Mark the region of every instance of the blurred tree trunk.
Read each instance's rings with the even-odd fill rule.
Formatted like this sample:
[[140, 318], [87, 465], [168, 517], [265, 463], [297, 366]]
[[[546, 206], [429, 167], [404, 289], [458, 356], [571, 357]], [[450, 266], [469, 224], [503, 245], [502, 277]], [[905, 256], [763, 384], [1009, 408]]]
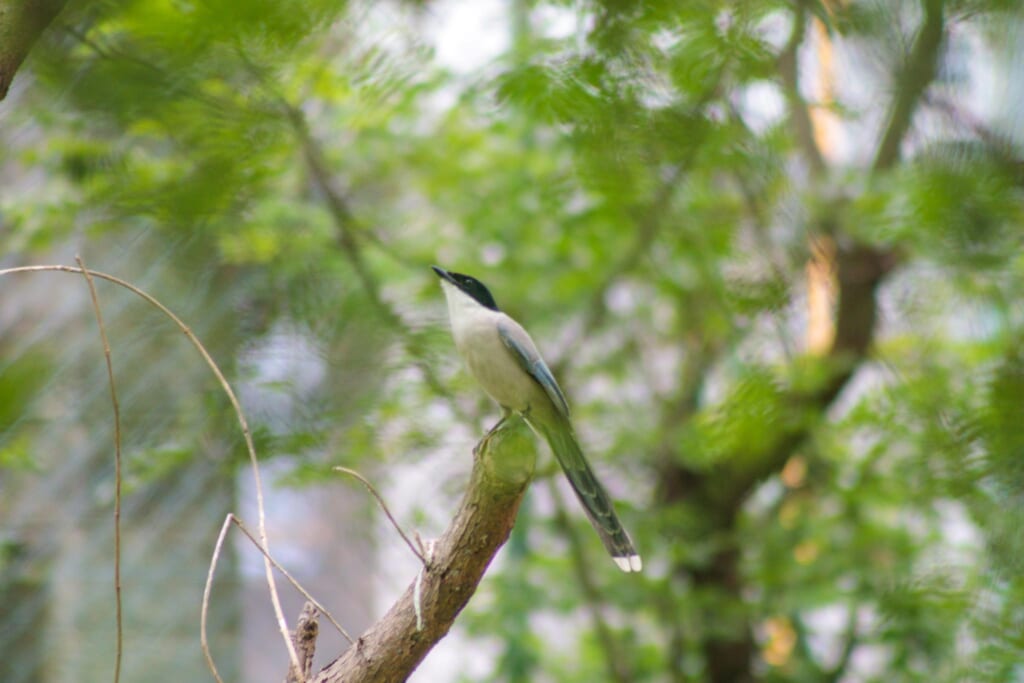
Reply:
[[[717, 549], [707, 561], [698, 565], [683, 563], [675, 568], [677, 574], [691, 581], [696, 589], [714, 596], [719, 613], [708, 617], [719, 624], [701, 643], [708, 680], [712, 683], [742, 683], [756, 678], [752, 669], [756, 646], [743, 594], [744, 582], [740, 568], [742, 553], [736, 542], [737, 526], [743, 506], [759, 484], [780, 471], [810, 434], [809, 427], [814, 421], [793, 420], [794, 428], [774, 428], [766, 423], [764, 434], [772, 442], [756, 457], [738, 453], [730, 461], [742, 464], [712, 473], [689, 469], [669, 447], [662, 464], [659, 500], [662, 505], [689, 505], [694, 509], [693, 518], [705, 520], [703, 534], [717, 543]], [[831, 374], [815, 391], [792, 394], [786, 398], [791, 410], [824, 415], [867, 356], [872, 341], [877, 311], [876, 288], [896, 263], [893, 255], [862, 246], [855, 246], [837, 251], [839, 296], [835, 337], [826, 358], [832, 366]]]
[[[833, 319], [817, 320], [812, 310], [812, 323], [827, 329], [809, 330], [818, 338], [811, 341], [809, 352], [822, 358], [826, 372], [823, 381], [814, 389], [789, 392], [785, 401], [793, 420], [763, 425], [766, 444], [747, 445], [758, 454], [739, 452], [725, 461], [739, 464], [710, 473], [694, 470], [683, 464], [669, 443], [663, 447], [658, 498], [660, 505], [690, 505], [694, 518], [704, 520], [702, 532], [717, 544], [712, 556], [698, 565], [679, 561], [673, 569], [678, 576], [689, 579], [697, 590], [716, 596], [719, 613], [707, 616], [718, 625], [703, 637], [700, 644], [709, 683], [740, 683], [757, 679], [753, 666], [757, 646], [744, 594], [745, 585], [740, 566], [742, 551], [737, 542], [737, 525], [745, 503], [761, 482], [780, 472], [811, 434], [811, 425], [824, 415], [867, 357], [873, 340], [878, 311], [877, 290], [882, 281], [901, 261], [898, 252], [880, 250], [846, 237], [841, 245], [832, 240], [842, 223], [843, 204], [833, 202], [818, 218], [814, 237], [829, 236], [827, 249], [818, 265], [822, 288], [834, 288], [837, 300]], [[900, 162], [900, 149], [921, 97], [936, 75], [936, 65], [945, 30], [942, 0], [923, 0], [924, 18], [901, 72], [901, 85], [891, 104], [888, 123], [881, 134], [873, 168], [878, 175]], [[796, 136], [803, 135], [804, 153], [810, 167], [820, 171], [829, 167], [819, 146], [821, 137], [807, 133], [818, 130], [810, 123], [805, 104], [799, 99], [794, 69], [796, 51], [804, 37], [803, 12], [797, 12], [795, 31], [779, 68], [790, 89], [791, 116]], [[831, 308], [830, 296], [818, 291], [819, 298]]]
[[0, 0], [0, 100], [4, 99], [17, 70], [42, 32], [60, 12], [66, 4], [66, 0]]

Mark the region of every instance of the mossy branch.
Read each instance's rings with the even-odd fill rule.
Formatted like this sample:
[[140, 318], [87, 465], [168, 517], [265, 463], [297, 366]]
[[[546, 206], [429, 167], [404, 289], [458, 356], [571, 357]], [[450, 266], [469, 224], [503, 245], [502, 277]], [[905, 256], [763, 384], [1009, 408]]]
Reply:
[[427, 566], [384, 616], [359, 637], [352, 647], [313, 678], [314, 683], [395, 683], [406, 680], [427, 654], [446, 634], [475, 591], [491, 561], [510, 535], [521, 501], [534, 472], [535, 448], [532, 436], [520, 419], [506, 421], [506, 426], [483, 441], [477, 450], [469, 483], [459, 508], [445, 533], [430, 548]]

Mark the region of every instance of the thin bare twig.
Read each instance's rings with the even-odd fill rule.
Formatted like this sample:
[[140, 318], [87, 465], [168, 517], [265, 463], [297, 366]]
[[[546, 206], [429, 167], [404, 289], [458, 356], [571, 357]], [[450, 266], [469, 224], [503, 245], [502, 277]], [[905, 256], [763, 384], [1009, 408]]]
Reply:
[[[188, 326], [168, 308], [152, 296], [128, 282], [115, 276], [92, 270], [87, 270], [90, 276], [111, 282], [129, 290], [155, 307], [172, 320], [191, 342], [213, 373], [230, 401], [242, 431], [249, 457], [254, 478], [261, 545], [265, 548], [270, 548], [267, 540], [263, 491], [259, 467], [251, 432], [237, 397], [216, 362]], [[278, 626], [293, 664], [298, 668], [300, 664], [292, 642], [273, 576], [273, 569], [269, 558], [264, 556], [264, 564], [268, 587]], [[17, 273], [38, 272], [65, 272], [85, 275], [87, 269], [63, 265], [38, 265], [0, 269], [0, 276]], [[215, 673], [204, 630], [201, 640], [204, 655]]]
[[350, 644], [354, 644], [354, 640], [348, 632], [340, 624], [327, 609], [308, 592], [287, 570], [270, 555], [267, 549], [263, 547], [244, 523], [233, 514], [229, 513], [229, 518], [255, 546], [282, 574], [288, 582], [322, 613]]
[[122, 472], [121, 427], [119, 404], [112, 365], [111, 351], [93, 279], [80, 256], [76, 255], [75, 259], [86, 279], [102, 343], [112, 404], [114, 421], [115, 471], [114, 504], [114, 573], [116, 628], [116, 647], [114, 683], [119, 683], [123, 657], [123, 611], [121, 585], [121, 535], [120, 531]]
[[341, 466], [335, 466], [334, 470], [351, 476], [359, 480], [376, 499], [392, 525], [413, 553], [418, 557], [425, 568], [429, 568], [429, 562], [425, 556], [419, 551], [402, 529], [390, 511], [383, 498], [370, 482], [360, 474], [354, 470]]
[[209, 602], [213, 580], [223, 544], [233, 515], [229, 513], [225, 519], [217, 538], [212, 555], [202, 599], [200, 619], [200, 633], [201, 647], [209, 669], [218, 683], [224, 683], [219, 673], [212, 657], [208, 643], [207, 628], [207, 618], [209, 610]]

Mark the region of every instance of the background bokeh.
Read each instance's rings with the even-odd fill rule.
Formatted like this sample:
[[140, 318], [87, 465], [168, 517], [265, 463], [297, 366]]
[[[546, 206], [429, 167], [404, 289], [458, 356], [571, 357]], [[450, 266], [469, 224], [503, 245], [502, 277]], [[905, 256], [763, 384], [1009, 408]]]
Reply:
[[[71, 3], [43, 34], [0, 107], [0, 266], [84, 262], [137, 284], [182, 316], [225, 370], [252, 420], [267, 487], [271, 549], [355, 633], [372, 623], [411, 580], [418, 565], [360, 488], [330, 470], [341, 463], [377, 482], [405, 528], [436, 537], [454, 510], [470, 469], [472, 446], [499, 415], [457, 361], [432, 263], [477, 276], [533, 335], [570, 399], [578, 432], [645, 558], [641, 576], [616, 571], [547, 456], [510, 539], [454, 630], [414, 676], [413, 681], [1024, 682], [1024, 9], [1011, 0], [568, 1], [104, 0]], [[110, 681], [113, 669], [113, 420], [101, 347], [84, 280], [70, 273], [0, 276], [0, 681]], [[229, 510], [255, 525], [252, 479], [237, 423], [221, 389], [179, 331], [131, 293], [98, 281], [120, 398], [124, 453], [125, 681], [209, 680], [198, 645], [199, 601], [214, 540]], [[276, 634], [259, 554], [238, 536], [221, 560], [211, 613], [214, 656], [230, 680], [281, 681], [288, 658]], [[324, 662], [344, 645], [324, 626]], [[294, 619], [302, 599], [289, 593], [285, 611]]]

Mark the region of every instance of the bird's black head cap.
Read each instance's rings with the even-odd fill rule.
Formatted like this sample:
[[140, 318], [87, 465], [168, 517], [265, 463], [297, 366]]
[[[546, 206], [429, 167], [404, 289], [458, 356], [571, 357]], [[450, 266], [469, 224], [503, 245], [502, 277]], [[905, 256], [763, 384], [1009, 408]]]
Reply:
[[482, 282], [471, 276], [446, 270], [437, 266], [432, 266], [432, 268], [438, 276], [454, 285], [485, 307], [498, 312], [499, 309], [493, 297], [488, 289]]

